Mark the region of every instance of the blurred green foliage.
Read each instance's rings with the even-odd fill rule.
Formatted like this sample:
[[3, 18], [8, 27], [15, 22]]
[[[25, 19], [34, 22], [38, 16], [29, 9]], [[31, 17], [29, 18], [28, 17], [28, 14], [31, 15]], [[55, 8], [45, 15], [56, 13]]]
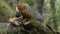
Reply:
[[34, 6], [34, 0], [26, 0], [24, 1], [30, 5], [30, 6]]
[[9, 4], [3, 0], [0, 0], [0, 21], [8, 22], [8, 20], [9, 18], [14, 16], [16, 13], [15, 12]]
[[[51, 7], [50, 2], [50, 0], [46, 0], [47, 7], [49, 12], [47, 13], [43, 13], [44, 19], [44, 23], [47, 24], [48, 23], [52, 28], [53, 30], [55, 26], [53, 22], [53, 18], [56, 17], [57, 23], [56, 21], [57, 27], [57, 31], [59, 31], [60, 33], [60, 0], [56, 0], [55, 5], [56, 10], [55, 11], [55, 15], [53, 12], [50, 8]], [[53, 16], [53, 14], [54, 14], [54, 15]]]
[[57, 0], [56, 3], [56, 14], [58, 18], [57, 17], [58, 29], [59, 33], [60, 31], [60, 0]]
[[[5, 0], [0, 0], [0, 21], [4, 21], [4, 22], [7, 22], [9, 18], [14, 17], [16, 13], [16, 12], [14, 8], [15, 6], [12, 5], [17, 2], [18, 3], [18, 2], [25, 2], [25, 3], [28, 3], [31, 7], [34, 7], [34, 0], [8, 0], [11, 1], [11, 4], [7, 2], [6, 2], [7, 0], [5, 1]], [[52, 11], [50, 10], [50, 2], [49, 2], [50, 0], [46, 0], [46, 4], [47, 4], [48, 10], [49, 11], [47, 15], [46, 13], [43, 13], [43, 16], [44, 16], [44, 23], [48, 23], [48, 21], [51, 22], [49, 23], [52, 28], [54, 28], [54, 25], [53, 22], [52, 22], [53, 20], [52, 20], [52, 17], [54, 17], [57, 16], [58, 31], [60, 32], [60, 0], [56, 0], [56, 2], [55, 2], [56, 11], [55, 12], [56, 12], [54, 16], [52, 16]], [[50, 20], [51, 17], [51, 20]], [[51, 24], [50, 23], [51, 23]]]
[[15, 0], [18, 2], [16, 3], [23, 2], [24, 2], [28, 4], [32, 7], [34, 6], [34, 0]]

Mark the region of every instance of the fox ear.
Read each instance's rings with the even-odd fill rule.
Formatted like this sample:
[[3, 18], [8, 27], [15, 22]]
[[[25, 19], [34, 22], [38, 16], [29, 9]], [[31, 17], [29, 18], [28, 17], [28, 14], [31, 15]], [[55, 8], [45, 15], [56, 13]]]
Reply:
[[[18, 7], [16, 8], [17, 12], [19, 10], [21, 11], [25, 10], [25, 5], [21, 4], [17, 4], [16, 6]], [[18, 9], [18, 10], [17, 10], [17, 9]]]
[[16, 11], [19, 12], [17, 5], [16, 7]]

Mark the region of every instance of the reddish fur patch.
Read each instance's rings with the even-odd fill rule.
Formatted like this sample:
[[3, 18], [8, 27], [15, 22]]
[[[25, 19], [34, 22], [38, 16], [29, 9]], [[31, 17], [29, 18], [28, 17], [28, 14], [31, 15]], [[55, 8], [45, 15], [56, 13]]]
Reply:
[[18, 4], [17, 5], [19, 12], [19, 13], [23, 14], [24, 17], [29, 18], [31, 19], [32, 17], [31, 12], [27, 9], [29, 8], [25, 8], [27, 7], [22, 3]]

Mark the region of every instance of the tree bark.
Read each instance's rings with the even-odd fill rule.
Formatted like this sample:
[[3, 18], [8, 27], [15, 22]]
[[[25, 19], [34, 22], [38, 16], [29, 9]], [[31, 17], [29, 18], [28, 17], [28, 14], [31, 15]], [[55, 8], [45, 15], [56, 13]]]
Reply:
[[[50, 30], [47, 26], [39, 22], [39, 21], [35, 20], [35, 19], [31, 20], [31, 23], [30, 24], [32, 24], [29, 26], [34, 27], [30, 32], [29, 30], [25, 30], [24, 27], [22, 28], [22, 26], [18, 26], [18, 27], [13, 26], [12, 24], [9, 24], [9, 23], [8, 24], [0, 23], [2, 25], [0, 25], [0, 28], [1, 30], [0, 30], [0, 34], [33, 34], [34, 33], [34, 34], [57, 34], [54, 31]], [[9, 25], [8, 24], [9, 24]], [[32, 26], [31, 25], [32, 25]], [[25, 27], [26, 27], [26, 26]]]
[[37, 8], [37, 9], [40, 13], [41, 14], [42, 14], [42, 10], [44, 2], [44, 0], [35, 0], [35, 8]]

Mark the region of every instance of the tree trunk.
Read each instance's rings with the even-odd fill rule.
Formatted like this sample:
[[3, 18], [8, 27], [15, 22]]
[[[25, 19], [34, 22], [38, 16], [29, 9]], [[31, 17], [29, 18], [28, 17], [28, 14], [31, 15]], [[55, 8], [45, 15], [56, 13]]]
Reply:
[[35, 8], [37, 8], [37, 9], [40, 13], [41, 14], [42, 14], [42, 10], [44, 2], [44, 0], [35, 0]]

